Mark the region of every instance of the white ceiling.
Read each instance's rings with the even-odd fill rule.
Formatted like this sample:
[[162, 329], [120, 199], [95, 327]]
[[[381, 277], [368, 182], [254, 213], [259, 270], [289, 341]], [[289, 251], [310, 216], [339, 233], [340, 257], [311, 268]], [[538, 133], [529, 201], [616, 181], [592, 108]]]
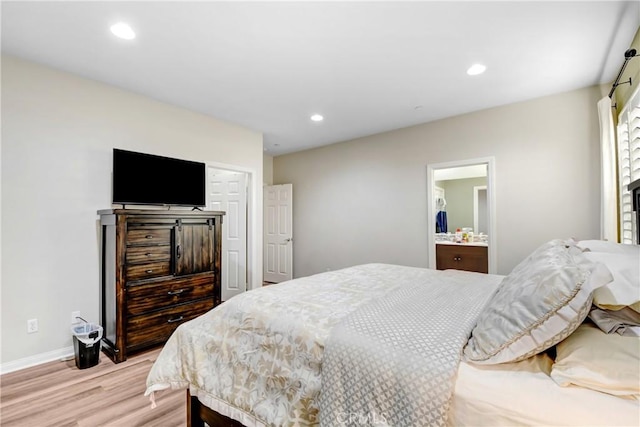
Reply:
[[[469, 2], [156, 2], [2, 2], [2, 52], [28, 59], [264, 132], [264, 147], [270, 155], [282, 154], [601, 83], [612, 82], [621, 66], [624, 54], [640, 24], [640, 2], [595, 1]], [[108, 31], [113, 22], [127, 21], [138, 34], [133, 41], [118, 40]], [[466, 68], [479, 61], [488, 67], [483, 76], [467, 77]], [[308, 119], [313, 112], [323, 114], [326, 120], [319, 124]]]

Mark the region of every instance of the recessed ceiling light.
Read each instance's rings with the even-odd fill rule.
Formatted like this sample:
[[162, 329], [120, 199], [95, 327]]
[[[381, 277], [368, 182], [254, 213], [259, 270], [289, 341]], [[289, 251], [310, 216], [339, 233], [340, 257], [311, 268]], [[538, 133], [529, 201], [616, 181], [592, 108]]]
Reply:
[[324, 119], [322, 115], [318, 114], [315, 114], [311, 116], [310, 119], [315, 122], [320, 122]]
[[484, 73], [487, 67], [481, 64], [474, 64], [467, 70], [467, 74], [470, 75], [478, 75]]
[[129, 25], [123, 22], [120, 22], [115, 24], [110, 27], [111, 32], [116, 36], [123, 39], [130, 40], [135, 39], [135, 33]]

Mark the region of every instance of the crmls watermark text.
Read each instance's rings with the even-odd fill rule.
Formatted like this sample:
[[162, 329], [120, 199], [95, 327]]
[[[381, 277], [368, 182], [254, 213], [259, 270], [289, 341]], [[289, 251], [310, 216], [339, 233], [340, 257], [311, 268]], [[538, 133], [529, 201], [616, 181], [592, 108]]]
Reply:
[[365, 413], [353, 412], [346, 412], [344, 413], [339, 413], [337, 416], [337, 420], [340, 425], [367, 425], [388, 426], [388, 424], [384, 414], [378, 414], [374, 412]]

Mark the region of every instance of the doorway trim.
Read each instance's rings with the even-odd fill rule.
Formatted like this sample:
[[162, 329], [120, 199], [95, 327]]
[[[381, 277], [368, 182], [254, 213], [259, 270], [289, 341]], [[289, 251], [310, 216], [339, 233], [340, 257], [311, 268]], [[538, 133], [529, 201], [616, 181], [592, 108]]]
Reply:
[[479, 192], [482, 190], [487, 190], [487, 186], [485, 185], [483, 186], [475, 186], [473, 187], [474, 195], [473, 203], [474, 209], [474, 233], [478, 235], [479, 227], [479, 213], [478, 209], [479, 201]]
[[[263, 195], [258, 187], [257, 173], [255, 169], [246, 167], [228, 164], [212, 161], [206, 161], [206, 167], [247, 174], [247, 209], [248, 213], [247, 226], [247, 263], [250, 267], [247, 273], [247, 290], [256, 289], [262, 286], [262, 259], [260, 250], [262, 246], [262, 229], [259, 225], [259, 221], [262, 221], [262, 212], [261, 205], [262, 201], [257, 199]], [[209, 189], [209, 185], [207, 179], [206, 189], [208, 195]]]
[[488, 213], [488, 228], [487, 232], [488, 238], [488, 270], [489, 274], [497, 274], [497, 239], [496, 202], [495, 179], [495, 160], [494, 156], [486, 157], [440, 163], [427, 164], [427, 222], [428, 262], [429, 268], [436, 269], [435, 240], [436, 227], [435, 222], [436, 213], [433, 201], [435, 193], [435, 183], [434, 174], [435, 170], [483, 164], [487, 164], [487, 195], [489, 212]]

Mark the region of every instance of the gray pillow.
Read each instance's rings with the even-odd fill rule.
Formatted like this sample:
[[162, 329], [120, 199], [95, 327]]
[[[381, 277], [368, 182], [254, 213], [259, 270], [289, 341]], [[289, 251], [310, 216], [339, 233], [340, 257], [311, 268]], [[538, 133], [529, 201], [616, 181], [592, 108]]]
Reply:
[[479, 364], [496, 364], [522, 360], [545, 350], [567, 337], [578, 327], [587, 315], [592, 303], [592, 294], [595, 289], [612, 281], [611, 274], [604, 265], [592, 262], [570, 241], [552, 240], [537, 249], [504, 278], [492, 300], [480, 316], [464, 351], [465, 360]]

